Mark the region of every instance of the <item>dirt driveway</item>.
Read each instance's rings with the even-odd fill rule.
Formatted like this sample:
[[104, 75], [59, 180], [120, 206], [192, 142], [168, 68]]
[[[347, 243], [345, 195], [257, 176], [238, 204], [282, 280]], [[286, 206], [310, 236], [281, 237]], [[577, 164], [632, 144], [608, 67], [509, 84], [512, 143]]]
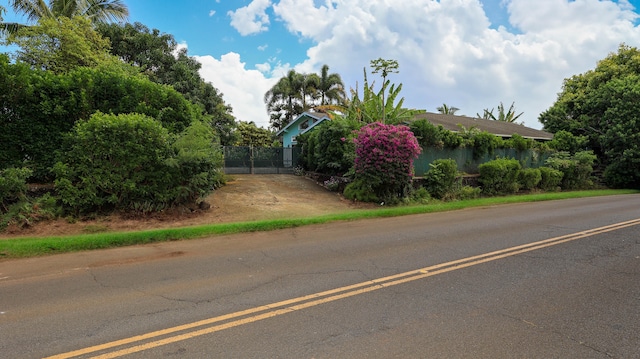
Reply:
[[205, 200], [212, 205], [210, 209], [203, 211], [199, 210], [192, 213], [188, 211], [166, 213], [149, 218], [139, 219], [130, 219], [119, 216], [110, 216], [88, 221], [81, 221], [74, 223], [62, 220], [39, 223], [27, 229], [10, 228], [0, 234], [0, 238], [8, 238], [24, 236], [45, 236], [117, 231], [125, 231], [190, 226], [202, 224], [225, 223], [283, 218], [307, 217], [339, 212], [369, 206], [365, 204], [355, 204], [324, 188], [308, 178], [291, 175], [232, 175], [226, 186], [217, 190]]

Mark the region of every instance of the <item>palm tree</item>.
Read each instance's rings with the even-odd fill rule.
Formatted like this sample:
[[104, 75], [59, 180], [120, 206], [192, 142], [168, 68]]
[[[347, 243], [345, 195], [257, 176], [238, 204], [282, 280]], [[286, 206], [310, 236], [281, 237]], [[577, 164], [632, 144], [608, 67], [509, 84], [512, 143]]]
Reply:
[[264, 100], [267, 106], [267, 110], [271, 115], [271, 126], [277, 130], [280, 130], [290, 122], [297, 115], [303, 112], [303, 107], [302, 90], [304, 83], [304, 76], [298, 73], [294, 70], [290, 70], [287, 75], [281, 78], [270, 90], [265, 93]]
[[456, 112], [459, 111], [459, 108], [451, 106], [446, 105], [448, 104], [443, 104], [443, 105], [436, 108], [437, 112], [438, 111], [442, 114], [455, 115]]
[[346, 97], [346, 93], [344, 89], [344, 85], [339, 74], [335, 73], [329, 74], [329, 66], [325, 64], [321, 67], [320, 82], [318, 87], [318, 91], [321, 99], [320, 105], [323, 106], [334, 104], [340, 104], [344, 103]]
[[[106, 23], [120, 21], [126, 21], [129, 14], [127, 6], [120, 0], [49, 0], [48, 3], [43, 0], [10, 0], [9, 4], [18, 15], [25, 15], [28, 23], [34, 23], [43, 18], [71, 17], [78, 16], [87, 17], [93, 24]], [[2, 22], [0, 25], [0, 33], [4, 32], [9, 34], [14, 33], [19, 29], [28, 25], [17, 23], [8, 23]]]
[[310, 108], [314, 107], [314, 102], [318, 97], [319, 88], [320, 84], [320, 77], [316, 74], [300, 74], [302, 82], [300, 88], [300, 97], [302, 101], [302, 111], [306, 111]]
[[484, 115], [477, 114], [478, 119], [479, 118], [492, 120], [513, 123], [524, 113], [522, 112], [516, 115], [515, 107], [515, 102], [512, 103], [509, 109], [505, 112], [504, 104], [501, 101], [498, 107], [498, 118], [493, 113], [494, 108], [489, 111], [488, 109], [484, 109]]

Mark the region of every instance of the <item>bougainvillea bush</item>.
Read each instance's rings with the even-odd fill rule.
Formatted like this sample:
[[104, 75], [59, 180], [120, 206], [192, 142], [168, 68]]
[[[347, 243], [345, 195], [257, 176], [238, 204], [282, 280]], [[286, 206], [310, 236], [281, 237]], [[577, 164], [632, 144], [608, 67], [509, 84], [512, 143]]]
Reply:
[[[358, 132], [355, 141], [356, 147], [355, 170], [354, 181], [350, 184], [353, 188], [345, 191], [345, 196], [352, 192], [354, 199], [360, 200], [376, 198], [380, 202], [394, 203], [410, 193], [413, 171], [413, 161], [420, 153], [421, 149], [414, 135], [407, 126], [399, 125], [386, 125], [379, 122], [375, 122], [361, 128]], [[357, 188], [357, 191], [350, 191]]]

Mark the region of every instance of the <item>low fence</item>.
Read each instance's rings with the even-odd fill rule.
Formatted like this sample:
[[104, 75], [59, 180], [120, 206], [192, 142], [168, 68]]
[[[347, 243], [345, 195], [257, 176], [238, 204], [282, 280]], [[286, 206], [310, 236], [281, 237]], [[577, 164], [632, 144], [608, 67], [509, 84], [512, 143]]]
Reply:
[[224, 161], [225, 165], [224, 170], [226, 174], [290, 174], [294, 172], [293, 168], [296, 165], [301, 152], [301, 148], [271, 148], [246, 146], [224, 146]]

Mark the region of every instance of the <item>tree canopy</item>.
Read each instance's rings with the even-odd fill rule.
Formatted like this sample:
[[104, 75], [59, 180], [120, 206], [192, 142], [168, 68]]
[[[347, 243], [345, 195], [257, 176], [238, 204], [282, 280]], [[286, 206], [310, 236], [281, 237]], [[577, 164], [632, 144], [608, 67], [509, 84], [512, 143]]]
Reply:
[[283, 128], [297, 116], [311, 108], [343, 104], [345, 100], [345, 96], [344, 85], [339, 74], [329, 73], [329, 69], [328, 65], [323, 65], [320, 75], [312, 73], [310, 74], [304, 74], [291, 70], [284, 76], [270, 89], [264, 94], [264, 99], [270, 118], [271, 127], [278, 131]]
[[92, 24], [107, 23], [117, 21], [126, 21], [130, 12], [122, 0], [50, 0], [48, 3], [43, 0], [10, 0], [9, 4], [17, 14], [26, 16], [27, 20], [30, 24], [10, 23], [0, 22], [0, 33], [3, 32], [11, 34], [40, 20], [45, 18], [56, 19], [63, 17], [70, 18], [77, 16], [86, 17]]
[[186, 49], [179, 49], [177, 43], [172, 35], [163, 33], [156, 29], [151, 30], [146, 26], [140, 23], [128, 24], [101, 24], [97, 26], [97, 31], [111, 42], [111, 53], [123, 61], [136, 67], [151, 80], [156, 83], [170, 85], [192, 102], [200, 106], [204, 114], [211, 117], [211, 125], [216, 129], [220, 136], [221, 144], [226, 145], [234, 142], [233, 131], [236, 126], [231, 107], [225, 103], [220, 92], [210, 83], [206, 82], [198, 73], [202, 65], [192, 57], [188, 56]]
[[27, 64], [33, 68], [51, 71], [55, 73], [65, 73], [76, 67], [94, 67], [109, 60], [110, 56], [108, 52], [109, 46], [109, 41], [104, 39], [96, 32], [86, 18], [77, 16], [72, 18], [63, 17], [58, 19], [44, 18], [39, 21], [38, 25], [21, 28], [7, 37], [7, 43], [20, 46], [16, 51], [16, 60]]
[[640, 188], [640, 51], [636, 48], [622, 44], [616, 53], [612, 53], [598, 63], [596, 68], [564, 80], [563, 87], [555, 103], [538, 117], [545, 129], [551, 132], [566, 131], [576, 136], [587, 136], [588, 144], [594, 151], [604, 168], [605, 179], [610, 186]]

